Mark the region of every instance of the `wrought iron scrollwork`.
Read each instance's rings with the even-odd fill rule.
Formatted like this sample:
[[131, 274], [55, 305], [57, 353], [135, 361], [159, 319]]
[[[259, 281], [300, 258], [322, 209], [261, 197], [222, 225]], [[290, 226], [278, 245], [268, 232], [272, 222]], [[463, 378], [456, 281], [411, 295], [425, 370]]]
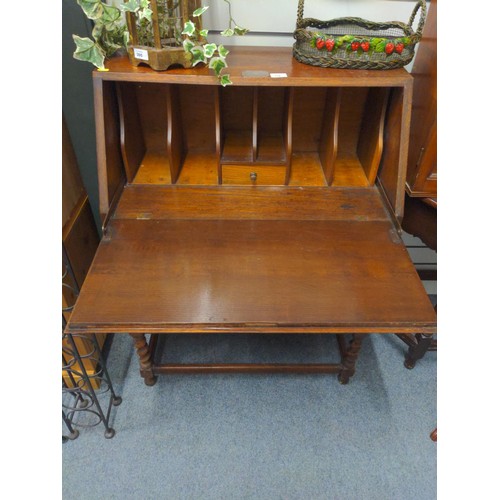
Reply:
[[[68, 433], [63, 433], [63, 442], [75, 439], [79, 436], [78, 428], [85, 428], [94, 427], [102, 423], [105, 428], [105, 438], [111, 438], [115, 435], [115, 431], [110, 425], [110, 414], [113, 406], [118, 406], [123, 399], [115, 393], [102, 351], [95, 335], [78, 335], [64, 333], [67, 314], [71, 313], [74, 303], [63, 307], [62, 324], [62, 418]], [[79, 289], [63, 246], [63, 286], [76, 299]], [[85, 345], [85, 352], [81, 353], [78, 345]], [[88, 365], [95, 367], [90, 374], [87, 369]], [[107, 408], [104, 407], [107, 399]]]

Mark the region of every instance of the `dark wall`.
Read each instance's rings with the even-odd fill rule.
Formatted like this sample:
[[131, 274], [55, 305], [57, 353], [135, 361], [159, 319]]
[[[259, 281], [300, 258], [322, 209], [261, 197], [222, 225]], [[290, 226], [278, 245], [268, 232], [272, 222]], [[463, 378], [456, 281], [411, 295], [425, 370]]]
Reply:
[[62, 0], [62, 108], [68, 127], [84, 184], [87, 191], [97, 227], [101, 228], [98, 206], [98, 194], [96, 148], [92, 80], [92, 72], [94, 67], [90, 63], [79, 61], [73, 58], [74, 44], [71, 34], [76, 34], [82, 37], [91, 37], [92, 25], [75, 0]]

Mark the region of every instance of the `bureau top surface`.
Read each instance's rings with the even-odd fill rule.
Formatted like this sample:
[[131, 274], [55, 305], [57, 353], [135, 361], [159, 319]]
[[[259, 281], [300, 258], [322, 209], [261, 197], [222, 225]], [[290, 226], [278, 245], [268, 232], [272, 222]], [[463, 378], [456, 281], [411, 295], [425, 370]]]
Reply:
[[[403, 68], [388, 70], [352, 70], [318, 67], [304, 64], [294, 59], [291, 47], [259, 47], [239, 46], [227, 48], [231, 51], [227, 57], [228, 68], [226, 72], [230, 74], [233, 84], [241, 86], [336, 86], [387, 86], [402, 87], [412, 81], [412, 76]], [[211, 85], [218, 85], [217, 79], [208, 67], [199, 65], [191, 69], [174, 68], [163, 71], [156, 71], [144, 65], [135, 68], [126, 56], [111, 57], [106, 63], [107, 71], [94, 70], [94, 78], [100, 80]], [[286, 75], [286, 77], [256, 76], [247, 76], [252, 71], [265, 72], [272, 74]]]

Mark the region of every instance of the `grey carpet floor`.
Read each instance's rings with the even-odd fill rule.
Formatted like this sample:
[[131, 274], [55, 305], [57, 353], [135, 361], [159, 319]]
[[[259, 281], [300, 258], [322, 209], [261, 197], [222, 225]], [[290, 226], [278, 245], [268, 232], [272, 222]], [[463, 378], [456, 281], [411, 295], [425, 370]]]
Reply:
[[[111, 439], [104, 439], [104, 427], [82, 428], [77, 439], [63, 444], [63, 496], [64, 500], [111, 499], [252, 499], [267, 500], [282, 499], [397, 500], [409, 498], [423, 500], [436, 498], [436, 444], [428, 436], [436, 426], [436, 352], [429, 352], [411, 371], [403, 367], [406, 345], [394, 335], [370, 335], [364, 340], [355, 375], [347, 386], [340, 385], [335, 375], [228, 374], [160, 376], [154, 387], [145, 386], [138, 372], [138, 363], [130, 337], [115, 335], [108, 357], [108, 368], [116, 391], [123, 399], [122, 404], [111, 411], [111, 423], [117, 434]], [[336, 362], [336, 342], [332, 336], [189, 336], [170, 336], [165, 343], [166, 360], [201, 362], [206, 361]], [[85, 415], [77, 419], [85, 424]]]

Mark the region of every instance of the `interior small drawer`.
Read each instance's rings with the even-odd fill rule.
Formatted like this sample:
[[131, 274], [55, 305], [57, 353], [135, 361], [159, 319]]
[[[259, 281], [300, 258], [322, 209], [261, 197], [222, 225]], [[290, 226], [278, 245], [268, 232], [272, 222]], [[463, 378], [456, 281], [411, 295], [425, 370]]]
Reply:
[[286, 177], [286, 166], [266, 166], [244, 165], [222, 165], [222, 184], [243, 185], [284, 185]]

